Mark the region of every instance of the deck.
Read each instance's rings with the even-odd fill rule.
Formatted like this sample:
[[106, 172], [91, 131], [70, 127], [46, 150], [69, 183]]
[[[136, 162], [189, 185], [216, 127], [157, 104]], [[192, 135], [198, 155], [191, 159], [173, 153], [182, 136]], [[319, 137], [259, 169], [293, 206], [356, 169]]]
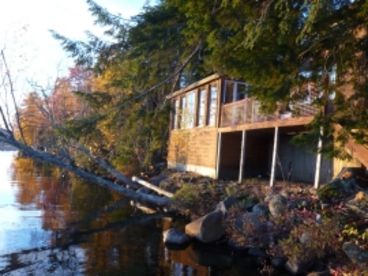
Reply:
[[290, 107], [291, 111], [285, 112], [277, 112], [273, 114], [263, 114], [260, 109], [261, 106], [259, 102], [251, 98], [247, 98], [242, 100], [222, 105], [221, 110], [219, 129], [222, 132], [227, 132], [248, 129], [272, 128], [278, 126], [295, 126], [308, 124], [312, 121], [314, 116], [319, 110], [318, 108], [313, 106], [307, 102], [299, 102]]

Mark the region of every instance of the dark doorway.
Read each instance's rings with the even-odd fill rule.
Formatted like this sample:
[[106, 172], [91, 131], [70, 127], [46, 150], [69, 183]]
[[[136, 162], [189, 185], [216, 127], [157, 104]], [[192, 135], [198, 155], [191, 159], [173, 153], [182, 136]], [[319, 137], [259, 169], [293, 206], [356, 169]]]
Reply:
[[271, 163], [272, 157], [273, 135], [273, 129], [263, 129], [259, 130], [247, 131], [246, 140], [244, 170], [244, 177], [268, 178], [270, 173]]
[[[260, 130], [246, 131], [245, 155], [244, 164], [243, 177], [268, 177], [270, 169], [272, 150], [273, 133], [272, 129], [264, 129]], [[239, 176], [239, 171], [241, 151], [241, 146], [242, 132], [238, 131], [238, 132], [223, 133], [222, 136], [221, 155], [219, 173], [219, 178], [224, 179], [230, 179], [237, 180]]]
[[222, 132], [220, 161], [219, 176], [220, 179], [237, 179], [239, 174], [240, 153], [241, 149], [241, 142], [242, 132], [231, 132], [229, 133], [223, 133]]

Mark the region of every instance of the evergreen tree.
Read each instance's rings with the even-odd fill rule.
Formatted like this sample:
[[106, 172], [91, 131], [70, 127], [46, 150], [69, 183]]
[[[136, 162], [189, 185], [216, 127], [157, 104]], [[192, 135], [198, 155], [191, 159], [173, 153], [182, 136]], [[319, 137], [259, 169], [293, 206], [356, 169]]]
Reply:
[[[96, 16], [96, 23], [107, 27], [106, 33], [113, 42], [107, 43], [91, 35], [88, 42], [71, 41], [59, 35], [55, 35], [75, 58], [78, 63], [93, 69], [100, 84], [96, 85], [93, 93], [80, 93], [95, 108], [91, 117], [69, 124], [80, 139], [94, 147], [95, 151], [108, 156], [111, 162], [119, 166], [131, 166], [136, 169], [147, 170], [151, 164], [164, 158], [166, 145], [169, 108], [165, 100], [166, 96], [175, 89], [215, 72], [248, 82], [251, 86], [251, 94], [261, 101], [265, 110], [272, 111], [281, 103], [288, 104], [306, 95], [306, 84], [312, 82], [321, 95], [313, 104], [322, 108], [312, 124], [307, 139], [318, 140], [320, 133], [320, 126], [324, 126], [325, 152], [337, 154], [331, 139], [334, 124], [343, 126], [337, 137], [343, 143], [349, 135], [362, 143], [368, 143], [366, 133], [368, 116], [367, 89], [367, 30], [368, 6], [365, 1], [334, 0], [326, 1], [283, 0], [245, 1], [221, 0], [217, 1], [163, 0], [153, 7], [146, 7], [142, 13], [128, 21], [111, 14], [93, 1], [88, 0], [91, 12]], [[333, 101], [333, 109], [325, 107]]]
[[[285, 0], [245, 1], [196, 1], [166, 0], [174, 5], [185, 14], [188, 28], [183, 32], [187, 38], [196, 40], [205, 38], [206, 64], [212, 66], [214, 70], [231, 77], [247, 81], [251, 86], [251, 93], [261, 101], [265, 109], [272, 110], [281, 102], [289, 102], [300, 98], [306, 83], [313, 83], [323, 95], [313, 104], [321, 106], [322, 112], [317, 115], [311, 130], [312, 138], [317, 139], [320, 134], [320, 125], [324, 126], [324, 137], [330, 137], [333, 133], [333, 125], [338, 124], [343, 127], [337, 138], [343, 142], [350, 135], [360, 142], [366, 144], [368, 140], [366, 129], [368, 120], [367, 59], [367, 41], [368, 5], [366, 1], [331, 0], [327, 1], [289, 1]], [[330, 153], [337, 153], [331, 143], [324, 148]], [[333, 108], [325, 112], [329, 101], [333, 101]], [[199, 39], [198, 34], [203, 34]]]

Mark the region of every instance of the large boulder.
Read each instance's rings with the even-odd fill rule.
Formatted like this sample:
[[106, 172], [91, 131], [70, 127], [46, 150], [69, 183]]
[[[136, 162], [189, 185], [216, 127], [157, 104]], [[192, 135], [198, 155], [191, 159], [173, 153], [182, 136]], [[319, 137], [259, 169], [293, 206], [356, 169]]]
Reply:
[[328, 203], [344, 200], [352, 196], [356, 193], [361, 190], [361, 187], [359, 186], [355, 176], [354, 175], [351, 170], [345, 170], [344, 172], [340, 172], [339, 177], [324, 185], [320, 187], [317, 191], [318, 198], [323, 202]]
[[186, 234], [179, 230], [172, 228], [169, 229], [163, 232], [163, 240], [165, 244], [180, 246], [183, 246], [188, 244], [190, 240], [190, 239]]
[[268, 206], [270, 212], [273, 217], [279, 217], [286, 213], [287, 209], [287, 199], [283, 196], [279, 194], [271, 196], [271, 197], [269, 201]]
[[198, 240], [205, 243], [209, 243], [217, 241], [222, 238], [225, 234], [225, 230], [223, 224], [223, 212], [220, 210], [216, 210], [203, 216], [193, 221], [185, 226], [185, 233], [190, 237], [196, 238]]

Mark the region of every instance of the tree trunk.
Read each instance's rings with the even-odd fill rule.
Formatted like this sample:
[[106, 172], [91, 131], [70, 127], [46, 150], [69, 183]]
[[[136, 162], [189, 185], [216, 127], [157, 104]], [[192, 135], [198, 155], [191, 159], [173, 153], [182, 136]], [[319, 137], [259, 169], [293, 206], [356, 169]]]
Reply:
[[[21, 143], [15, 139], [12, 135], [1, 129], [0, 134], [0, 141], [10, 145], [14, 147], [30, 158], [35, 159], [44, 163], [51, 164], [71, 172], [88, 182], [92, 183], [119, 193], [135, 201], [142, 203], [154, 205], [156, 207], [169, 207], [172, 202], [169, 198], [148, 194], [141, 193], [124, 187], [117, 184], [111, 181], [70, 163], [71, 162], [64, 161], [59, 157], [55, 155], [35, 149], [31, 147]], [[128, 177], [125, 178], [129, 179]]]

